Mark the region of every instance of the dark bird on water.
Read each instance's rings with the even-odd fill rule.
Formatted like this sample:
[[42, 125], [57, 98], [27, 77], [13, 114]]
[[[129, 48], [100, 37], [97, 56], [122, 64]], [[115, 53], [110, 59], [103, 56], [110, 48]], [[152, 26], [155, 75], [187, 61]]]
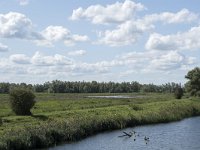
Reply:
[[144, 139], [145, 141], [149, 141], [149, 137], [148, 139], [145, 135]]

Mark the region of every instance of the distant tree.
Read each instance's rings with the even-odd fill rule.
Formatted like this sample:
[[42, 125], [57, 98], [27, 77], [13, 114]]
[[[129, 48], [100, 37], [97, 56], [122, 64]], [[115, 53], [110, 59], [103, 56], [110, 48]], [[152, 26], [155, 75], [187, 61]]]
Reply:
[[65, 93], [66, 85], [63, 81], [55, 80], [53, 82], [52, 80], [51, 88], [53, 91], [53, 93]]
[[0, 83], [0, 93], [9, 93], [10, 84], [8, 83]]
[[97, 81], [92, 81], [90, 87], [91, 85], [91, 92], [94, 93], [98, 93], [99, 89]]
[[122, 83], [116, 82], [103, 82], [91, 81], [93, 82], [78, 81], [72, 82], [74, 81], [63, 81], [55, 80], [50, 82], [46, 82], [43, 84], [37, 84], [33, 85], [24, 83], [0, 83], [0, 93], [9, 93], [9, 91], [15, 88], [24, 88], [38, 92], [59, 93], [122, 93], [141, 92], [139, 91], [145, 92], [174, 93], [176, 87], [176, 83], [169, 83], [160, 85], [156, 85], [152, 83], [150, 84], [141, 84], [135, 81], [131, 82], [120, 82]]
[[30, 109], [34, 106], [35, 102], [35, 96], [32, 91], [31, 91], [27, 89], [19, 88], [15, 88], [10, 91], [10, 102], [11, 108], [16, 115], [31, 115]]
[[160, 87], [153, 84], [145, 84], [143, 85], [142, 86], [141, 91], [144, 92], [158, 92], [161, 91], [157, 89]]
[[37, 85], [34, 85], [34, 91], [37, 92], [44, 92], [45, 90], [44, 85], [39, 84], [35, 84]]
[[194, 68], [194, 69], [189, 71], [185, 77], [186, 78], [189, 80], [185, 85], [186, 91], [190, 93], [191, 96], [199, 96], [200, 98], [200, 68], [198, 67]]
[[174, 94], [176, 99], [181, 99], [183, 95], [183, 88], [182, 90], [181, 86], [177, 86], [175, 89]]
[[131, 87], [131, 92], [139, 92], [141, 89], [141, 85], [137, 82], [135, 81], [130, 83], [132, 84], [130, 85]]
[[44, 90], [45, 92], [49, 92], [49, 87], [50, 89], [51, 83], [50, 82], [46, 82], [42, 85], [44, 86]]
[[54, 92], [52, 88], [53, 87], [50, 87], [47, 89], [47, 93], [54, 93]]

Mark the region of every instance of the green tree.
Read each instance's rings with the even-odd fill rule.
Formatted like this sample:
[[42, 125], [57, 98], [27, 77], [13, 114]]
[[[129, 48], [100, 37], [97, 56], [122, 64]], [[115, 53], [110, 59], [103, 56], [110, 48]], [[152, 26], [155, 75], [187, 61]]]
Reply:
[[52, 82], [51, 87], [53, 91], [53, 93], [65, 93], [66, 86], [64, 82], [59, 80], [55, 80], [53, 81]]
[[9, 93], [10, 84], [8, 83], [0, 83], [0, 93]]
[[194, 68], [193, 70], [189, 71], [185, 77], [186, 78], [189, 80], [185, 85], [186, 91], [190, 93], [191, 96], [200, 96], [200, 68], [198, 67]]
[[137, 83], [139, 82], [133, 81], [135, 82], [131, 82], [131, 92], [139, 92], [141, 89], [141, 84]]
[[37, 84], [35, 85], [34, 86], [34, 91], [37, 92], [44, 92], [45, 91], [44, 86], [45, 85]]
[[32, 91], [31, 91], [27, 89], [19, 88], [15, 88], [10, 91], [10, 102], [11, 108], [16, 115], [31, 115], [30, 109], [34, 106], [35, 102], [35, 96]]
[[183, 88], [182, 90], [181, 86], [177, 86], [175, 89], [174, 94], [176, 99], [181, 99], [183, 95]]

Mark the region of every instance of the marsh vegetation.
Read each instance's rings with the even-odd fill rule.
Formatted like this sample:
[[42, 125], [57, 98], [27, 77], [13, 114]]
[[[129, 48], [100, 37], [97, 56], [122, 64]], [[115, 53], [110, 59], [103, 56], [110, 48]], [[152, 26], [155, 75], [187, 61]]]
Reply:
[[[40, 85], [43, 89], [45, 93], [37, 93], [33, 94], [29, 89], [35, 89], [38, 85], [17, 84], [3, 83], [0, 84], [1, 93], [8, 93], [10, 90], [10, 103], [8, 94], [0, 94], [0, 149], [4, 150], [15, 149], [19, 150], [28, 149], [48, 147], [63, 142], [77, 141], [90, 135], [104, 131], [118, 129], [140, 125], [149, 124], [162, 123], [180, 120], [184, 118], [193, 116], [200, 115], [199, 84], [200, 72], [198, 67], [187, 73], [188, 82], [184, 88], [190, 93], [187, 93], [183, 97], [184, 87], [182, 88], [180, 84], [166, 84], [168, 88], [162, 88], [166, 86], [156, 86], [152, 84], [146, 85], [135, 84], [135, 82], [117, 84], [90, 82], [66, 82], [54, 81], [51, 83]], [[121, 89], [123, 93], [111, 93], [117, 89]], [[83, 89], [93, 89], [92, 93], [82, 91]], [[134, 89], [140, 90], [134, 93]], [[105, 90], [109, 93], [101, 93]], [[19, 90], [22, 88], [26, 88], [26, 90]], [[74, 93], [78, 89], [79, 93]], [[71, 84], [73, 84], [71, 87], [67, 87]], [[88, 85], [86, 88], [82, 85]], [[75, 91], [70, 91], [73, 88]], [[63, 90], [69, 90], [69, 91], [62, 91]], [[36, 99], [34, 99], [36, 94]]]
[[[176, 100], [173, 94], [158, 94], [153, 93], [149, 94], [129, 93], [128, 96], [144, 96], [143, 98], [115, 99], [109, 99], [90, 97], [92, 95], [94, 96], [98, 94], [60, 94], [36, 93], [36, 103], [31, 111], [33, 115], [31, 116], [16, 116], [11, 110], [9, 104], [9, 97], [6, 93], [1, 95], [0, 116], [1, 120], [0, 129], [0, 149], [19, 149], [40, 148], [55, 145], [61, 142], [66, 142], [75, 141], [96, 133], [108, 130], [119, 129], [139, 125], [156, 123], [173, 121], [200, 114], [200, 101], [196, 98], [189, 99], [184, 97], [182, 100]], [[113, 94], [105, 93], [100, 95], [104, 96], [112, 96]], [[120, 93], [119, 95], [128, 95], [126, 94]]]

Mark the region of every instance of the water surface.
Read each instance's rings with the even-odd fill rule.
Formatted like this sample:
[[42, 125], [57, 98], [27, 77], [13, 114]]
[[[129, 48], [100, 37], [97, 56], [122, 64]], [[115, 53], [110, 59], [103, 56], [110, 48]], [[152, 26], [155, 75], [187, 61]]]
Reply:
[[[89, 137], [81, 141], [75, 143], [67, 144], [55, 147], [49, 150], [135, 150], [191, 150], [200, 150], [200, 117], [192, 117], [194, 118], [185, 119], [181, 121], [170, 123], [164, 124], [150, 125], [142, 126], [109, 132], [98, 134], [94, 136]], [[139, 134], [139, 136], [133, 136], [129, 138], [127, 137], [117, 137], [123, 135], [123, 131], [132, 132], [133, 130], [137, 132], [136, 135]], [[147, 143], [144, 139], [145, 136], [150, 138]]]
[[111, 95], [107, 96], [101, 96], [103, 95], [99, 96], [98, 95], [96, 96], [88, 96], [86, 97], [93, 98], [110, 98], [114, 99], [112, 98], [117, 99], [123, 99], [136, 98], [144, 98], [145, 96], [138, 95], [136, 96], [123, 95], [119, 95], [109, 96]]

